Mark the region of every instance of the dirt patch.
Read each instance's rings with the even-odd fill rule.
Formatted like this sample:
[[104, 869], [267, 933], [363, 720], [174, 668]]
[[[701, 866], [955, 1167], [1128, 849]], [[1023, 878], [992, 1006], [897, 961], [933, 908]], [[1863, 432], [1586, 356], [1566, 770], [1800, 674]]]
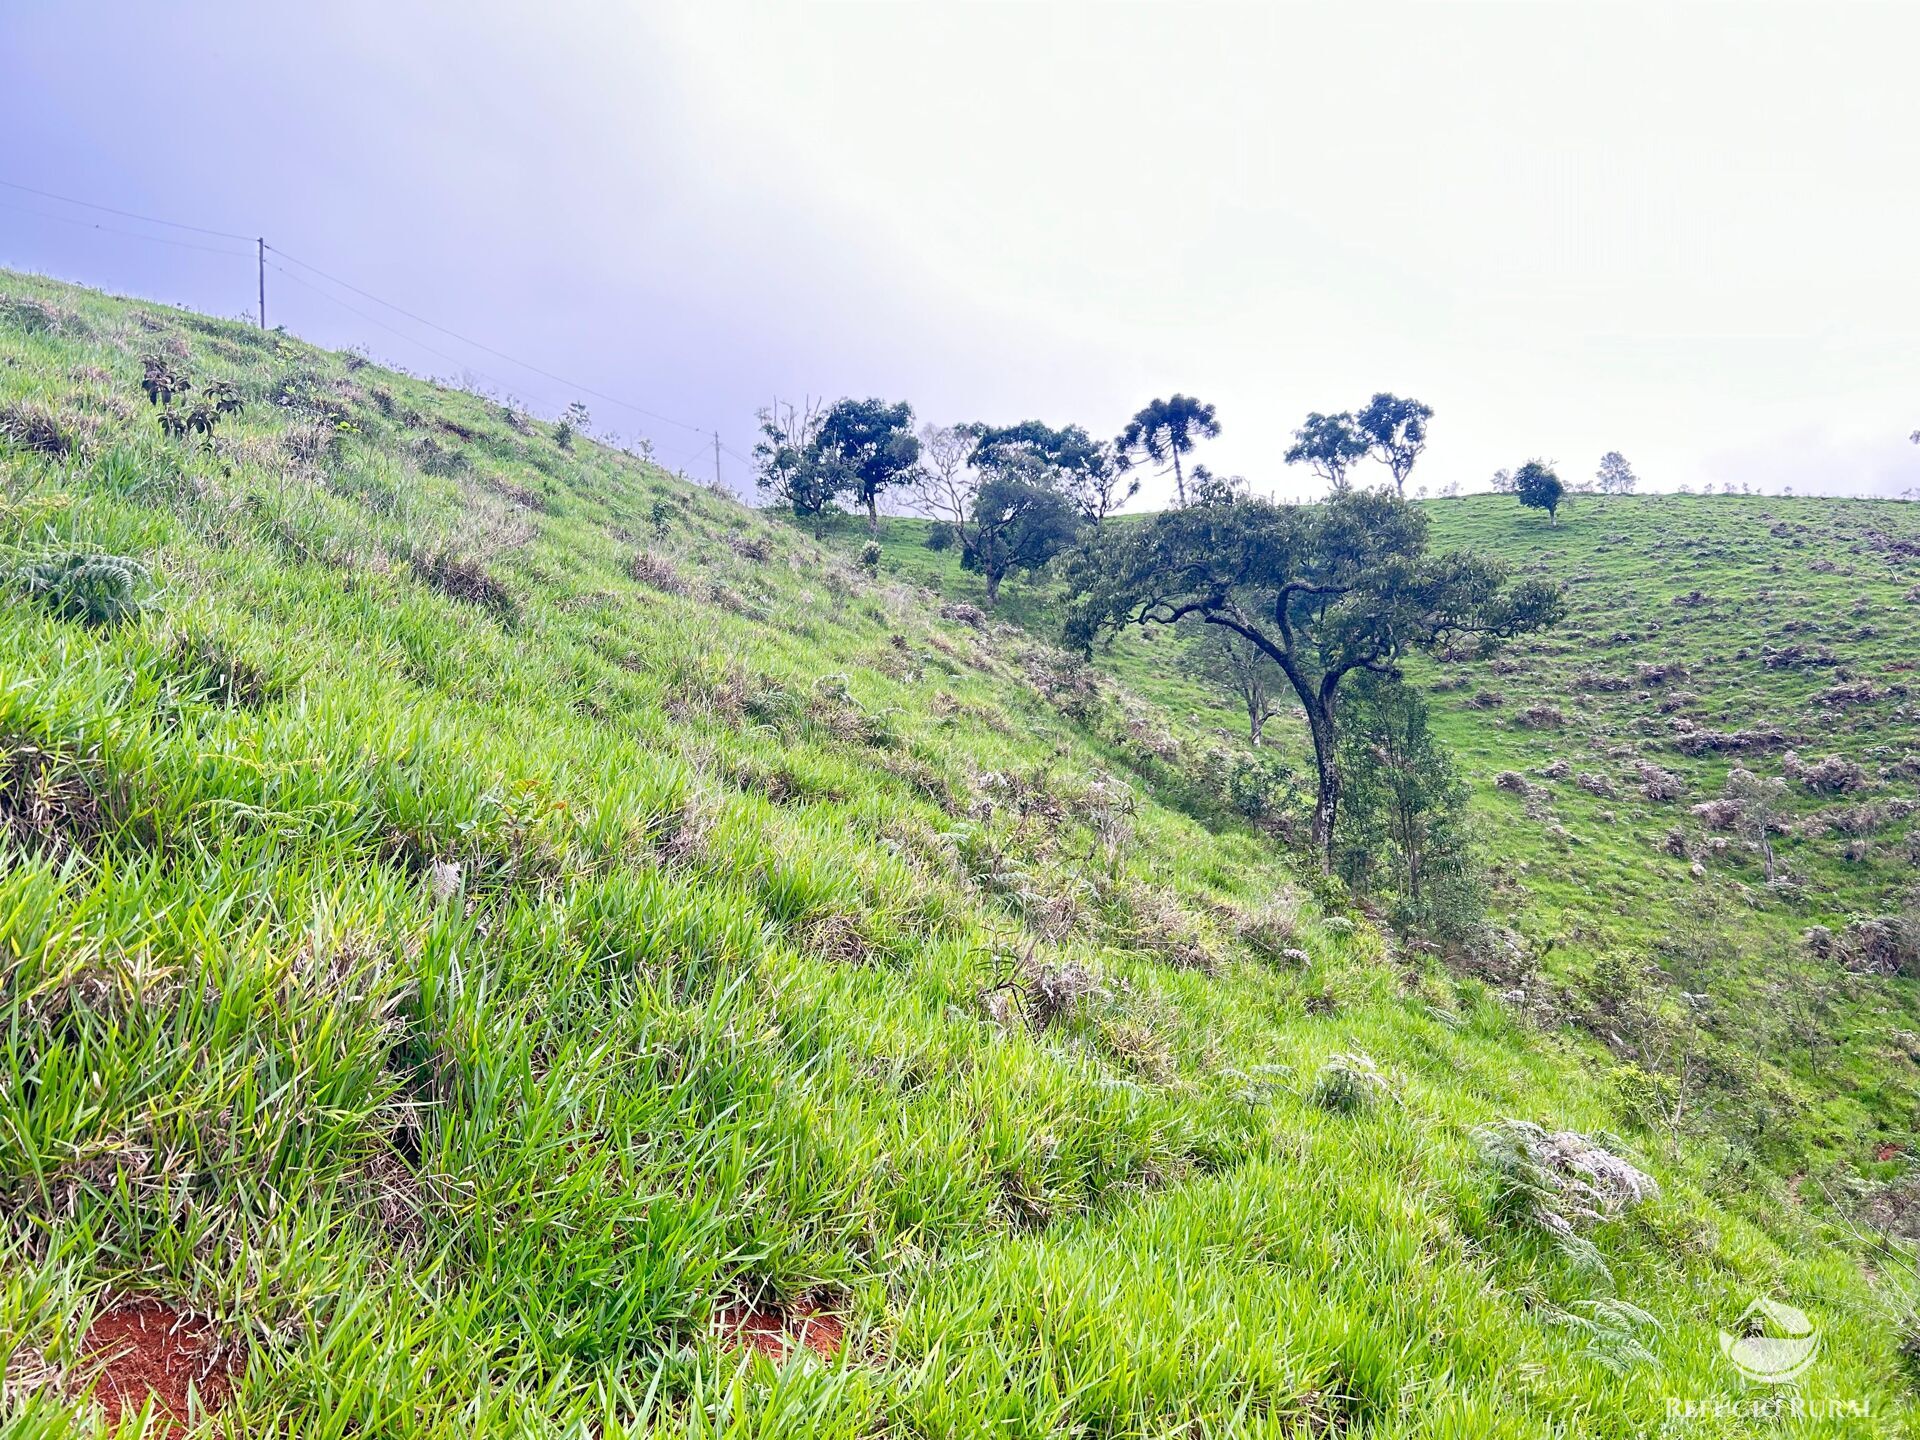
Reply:
[[721, 1348], [734, 1352], [753, 1351], [765, 1356], [776, 1365], [783, 1364], [797, 1352], [805, 1351], [822, 1360], [835, 1359], [844, 1345], [845, 1323], [838, 1317], [822, 1312], [811, 1301], [799, 1301], [789, 1306], [771, 1304], [758, 1306], [736, 1303], [719, 1308], [714, 1314], [714, 1329]]
[[120, 1300], [94, 1320], [81, 1349], [90, 1368], [98, 1366], [93, 1396], [112, 1418], [139, 1411], [152, 1398], [157, 1416], [167, 1423], [165, 1434], [181, 1435], [194, 1413], [214, 1413], [226, 1403], [247, 1360], [243, 1343], [221, 1337], [210, 1323], [150, 1297]]

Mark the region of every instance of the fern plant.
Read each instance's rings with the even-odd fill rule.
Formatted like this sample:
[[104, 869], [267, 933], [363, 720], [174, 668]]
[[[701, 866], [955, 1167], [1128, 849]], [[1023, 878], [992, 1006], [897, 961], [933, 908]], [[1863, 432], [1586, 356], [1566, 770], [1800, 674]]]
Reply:
[[131, 557], [87, 552], [71, 552], [27, 561], [16, 570], [17, 581], [59, 617], [95, 627], [107, 627], [137, 619], [144, 609], [143, 592], [151, 575], [145, 564]]

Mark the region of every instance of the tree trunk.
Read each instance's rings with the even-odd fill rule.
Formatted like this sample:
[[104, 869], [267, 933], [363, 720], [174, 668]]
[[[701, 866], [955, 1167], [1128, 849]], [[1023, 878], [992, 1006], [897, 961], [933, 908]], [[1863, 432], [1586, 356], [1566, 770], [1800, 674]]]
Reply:
[[987, 606], [991, 610], [996, 608], [999, 590], [1004, 576], [997, 574], [988, 574], [984, 577], [985, 581]]
[[1180, 453], [1176, 445], [1171, 451], [1176, 480], [1178, 503], [1183, 509], [1186, 504], [1183, 473], [1180, 460]]
[[1249, 707], [1250, 733], [1250, 743], [1255, 748], [1261, 747], [1263, 740], [1263, 730], [1266, 717], [1263, 707], [1255, 705]]
[[1341, 784], [1337, 764], [1336, 738], [1331, 708], [1321, 702], [1305, 706], [1315, 754], [1317, 778], [1317, 793], [1312, 828], [1312, 843], [1320, 855], [1323, 870], [1331, 874], [1334, 867], [1334, 838]]
[[866, 506], [869, 514], [870, 532], [877, 536], [879, 529], [877, 511], [877, 491], [870, 491], [866, 496]]

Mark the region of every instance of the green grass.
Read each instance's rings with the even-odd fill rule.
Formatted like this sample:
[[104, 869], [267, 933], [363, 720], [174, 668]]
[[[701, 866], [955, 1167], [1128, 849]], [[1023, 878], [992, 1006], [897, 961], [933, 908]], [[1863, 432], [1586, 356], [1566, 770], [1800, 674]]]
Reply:
[[[79, 553], [135, 559], [135, 618], [93, 625], [17, 580], [0, 608], [0, 967], [8, 1006], [0, 1072], [0, 1342], [11, 1431], [87, 1434], [82, 1336], [115, 1294], [142, 1293], [206, 1315], [250, 1360], [207, 1434], [363, 1435], [1646, 1435], [1673, 1397], [1742, 1395], [1714, 1337], [1758, 1293], [1779, 1293], [1818, 1315], [1825, 1348], [1802, 1393], [1872, 1406], [1831, 1433], [1886, 1434], [1908, 1405], [1898, 1334], [1914, 1298], [1904, 1273], [1778, 1175], [1623, 1105], [1617, 1060], [1581, 1030], [1533, 1025], [1482, 981], [1394, 947], [1361, 916], [1324, 909], [1286, 855], [1218, 801], [1197, 696], [1167, 682], [1160, 707], [1085, 673], [1027, 633], [943, 622], [892, 533], [878, 581], [820, 540], [584, 440], [569, 447], [495, 403], [234, 325], [6, 274], [0, 286], [0, 550], [9, 571]], [[1618, 1136], [1662, 1192], [1569, 1246], [1512, 1219], [1473, 1127], [1509, 1116]], [[848, 1345], [831, 1363], [745, 1359], [713, 1326], [731, 1303], [825, 1306], [847, 1319]], [[208, 440], [165, 438], [138, 389], [143, 356], [160, 349], [249, 401]], [[1383, 1077], [1370, 1104], [1325, 1104], [1328, 1061], [1366, 1055]], [[1643, 1355], [1579, 1323], [1598, 1299], [1644, 1307]]]

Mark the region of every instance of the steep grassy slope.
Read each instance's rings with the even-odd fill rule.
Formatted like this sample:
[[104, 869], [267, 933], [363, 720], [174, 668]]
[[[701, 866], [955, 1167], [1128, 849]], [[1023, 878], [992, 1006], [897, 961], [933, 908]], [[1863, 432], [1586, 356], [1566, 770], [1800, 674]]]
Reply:
[[[1469, 546], [1566, 585], [1570, 617], [1552, 632], [1484, 655], [1470, 651], [1413, 663], [1409, 673], [1434, 697], [1435, 723], [1472, 783], [1497, 886], [1495, 916], [1511, 934], [1472, 963], [1539, 1024], [1577, 1023], [1609, 1044], [1625, 1102], [1652, 1124], [1686, 1125], [1742, 1166], [1760, 1158], [1784, 1175], [1813, 1169], [1842, 1212], [1891, 1216], [1904, 1232], [1919, 1184], [1910, 1157], [1920, 1153], [1920, 1010], [1910, 953], [1920, 926], [1920, 702], [1910, 685], [1920, 634], [1920, 510], [1903, 502], [1652, 495], [1572, 503], [1557, 530], [1507, 497], [1483, 496], [1428, 504], [1435, 546]], [[1103, 669], [1232, 745], [1244, 744], [1245, 712], [1194, 674], [1177, 636], [1154, 628], [1124, 636], [1096, 658]], [[1722, 796], [1736, 767], [1782, 783], [1771, 882], [1762, 848], [1740, 830]], [[977, 584], [918, 543], [924, 526], [898, 520], [886, 543], [891, 566], [958, 595], [975, 595]], [[1060, 595], [1042, 582], [1011, 594], [1003, 612], [1040, 634], [1057, 629]], [[1306, 770], [1305, 731], [1288, 709], [1267, 737]]]
[[[1845, 1234], [1625, 1108], [1597, 1045], [1525, 1025], [1481, 983], [1393, 950], [1359, 916], [1323, 913], [1152, 710], [1027, 637], [942, 622], [932, 599], [723, 499], [466, 395], [227, 323], [0, 276], [0, 532], [9, 580], [0, 615], [0, 952], [8, 1026], [0, 1066], [1, 1356], [12, 1432], [85, 1431], [96, 1317], [142, 1302], [192, 1316], [203, 1386], [234, 1377], [209, 1434], [386, 1435], [1645, 1435], [1674, 1398], [1742, 1395], [1715, 1338], [1756, 1293], [1780, 1293], [1817, 1313], [1824, 1351], [1802, 1394], [1871, 1408], [1831, 1433], [1885, 1434], [1905, 1413], [1897, 1330], [1913, 1301], [1901, 1272], [1860, 1266]], [[1662, 1191], [1568, 1243], [1534, 1223], [1524, 1174], [1490, 1165], [1471, 1128], [1508, 1116], [1621, 1135]], [[245, 401], [205, 435], [164, 436], [140, 383], [154, 368]]]

